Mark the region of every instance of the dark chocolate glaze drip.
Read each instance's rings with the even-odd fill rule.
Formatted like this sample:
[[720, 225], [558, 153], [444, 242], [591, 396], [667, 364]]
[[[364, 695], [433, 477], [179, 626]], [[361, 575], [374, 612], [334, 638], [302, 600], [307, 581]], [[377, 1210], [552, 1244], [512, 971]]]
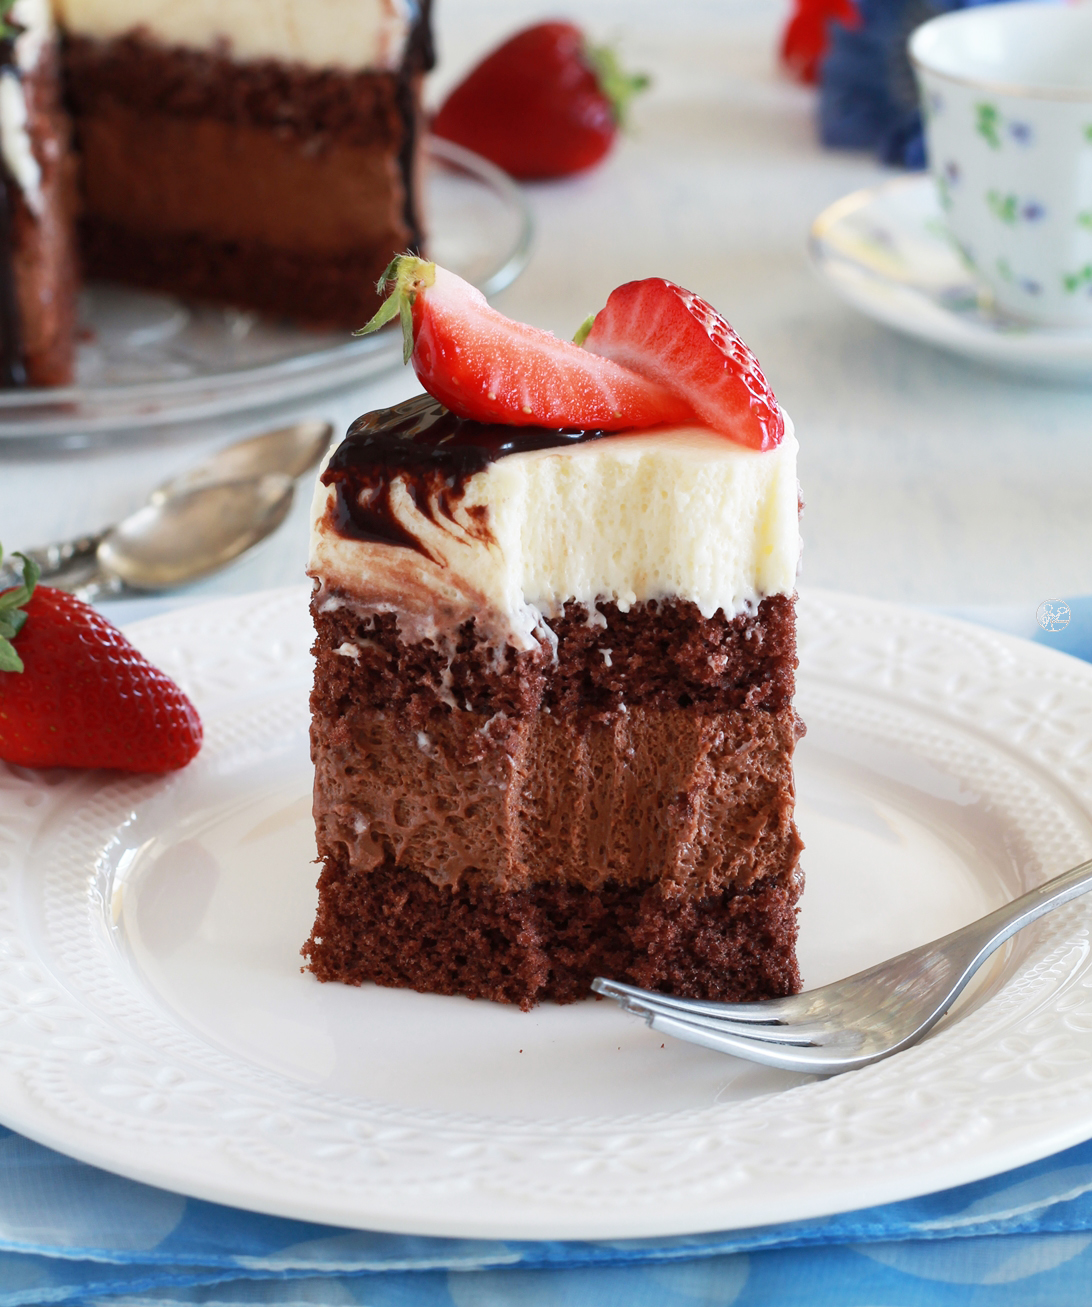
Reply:
[[[431, 557], [423, 543], [399, 522], [390, 499], [393, 481], [401, 479], [419, 512], [440, 526], [442, 516], [451, 520], [470, 478], [498, 459], [510, 454], [571, 445], [597, 439], [608, 432], [490, 424], [458, 417], [427, 394], [393, 407], [364, 415], [351, 424], [347, 436], [333, 454], [321, 478], [324, 485], [336, 487], [336, 499], [331, 512], [331, 526], [345, 538], [404, 546]], [[474, 535], [483, 540], [491, 539], [483, 510], [478, 510]]]
[[[12, 200], [14, 183], [5, 165], [0, 162], [0, 387], [8, 388], [27, 385], [27, 378], [23, 356], [22, 330], [17, 297], [14, 269], [14, 217]], [[14, 38], [10, 36], [0, 40], [0, 69], [14, 66]]]
[[403, 125], [403, 133], [399, 161], [405, 191], [404, 220], [410, 232], [410, 246], [413, 252], [421, 253], [424, 239], [415, 159], [422, 126], [417, 101], [413, 86], [415, 78], [432, 69], [436, 62], [431, 27], [431, 0], [418, 0], [417, 16], [409, 36], [398, 78], [396, 98]]

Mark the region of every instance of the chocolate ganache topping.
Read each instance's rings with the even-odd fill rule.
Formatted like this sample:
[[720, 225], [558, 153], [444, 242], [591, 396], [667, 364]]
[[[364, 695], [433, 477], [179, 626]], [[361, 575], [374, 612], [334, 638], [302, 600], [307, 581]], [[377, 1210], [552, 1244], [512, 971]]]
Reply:
[[[334, 453], [321, 477], [322, 484], [335, 487], [336, 500], [330, 511], [330, 526], [345, 538], [410, 547], [430, 557], [421, 542], [399, 521], [391, 501], [392, 482], [401, 480], [419, 512], [440, 526], [438, 513], [450, 518], [470, 478], [503, 456], [590, 441], [612, 434], [601, 430], [582, 430], [489, 424], [459, 417], [426, 393], [391, 408], [362, 415], [350, 427], [345, 439]], [[483, 508], [474, 510], [479, 519], [480, 538], [489, 539]]]

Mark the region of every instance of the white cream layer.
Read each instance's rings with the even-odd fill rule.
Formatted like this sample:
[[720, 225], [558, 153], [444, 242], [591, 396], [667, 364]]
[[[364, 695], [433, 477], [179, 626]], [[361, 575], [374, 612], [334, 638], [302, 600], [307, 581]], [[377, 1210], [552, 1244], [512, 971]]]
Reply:
[[[339, 592], [366, 611], [395, 612], [405, 640], [439, 639], [472, 615], [487, 638], [528, 650], [566, 602], [615, 601], [623, 611], [638, 602], [675, 597], [694, 602], [706, 618], [722, 608], [729, 617], [754, 606], [767, 596], [794, 592], [800, 549], [796, 466], [797, 444], [787, 418], [785, 439], [775, 450], [760, 453], [738, 446], [702, 426], [619, 435], [565, 448], [507, 455], [470, 479], [453, 521], [437, 513], [439, 525], [417, 509], [403, 483], [396, 479], [390, 497], [399, 521], [427, 549], [430, 558], [411, 548], [348, 539], [333, 530], [327, 514], [335, 493], [318, 481], [314, 498], [309, 571], [327, 590]], [[485, 506], [488, 528], [486, 540], [473, 510]]]
[[58, 21], [70, 33], [101, 40], [115, 39], [138, 29], [163, 44], [204, 51], [225, 45], [231, 56], [240, 61], [271, 59], [318, 68], [393, 70], [400, 65], [416, 10], [411, 0], [53, 0]]
[[43, 205], [41, 185], [42, 177], [40, 164], [34, 153], [29, 133], [26, 100], [21, 76], [29, 72], [37, 65], [46, 43], [52, 39], [54, 32], [49, 0], [15, 0], [8, 19], [22, 29], [14, 42], [14, 67], [7, 67], [0, 71], [0, 152], [9, 173], [19, 186], [33, 214], [40, 215]]

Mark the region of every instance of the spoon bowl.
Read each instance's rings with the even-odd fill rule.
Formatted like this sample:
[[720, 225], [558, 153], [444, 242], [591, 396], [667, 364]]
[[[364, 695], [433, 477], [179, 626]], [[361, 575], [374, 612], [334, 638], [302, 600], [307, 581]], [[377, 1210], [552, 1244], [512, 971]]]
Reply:
[[221, 568], [273, 532], [281, 524], [293, 504], [294, 477], [280, 472], [260, 476], [195, 485], [149, 503], [112, 528], [97, 546], [98, 565], [136, 591], [152, 592], [173, 588], [201, 578]]

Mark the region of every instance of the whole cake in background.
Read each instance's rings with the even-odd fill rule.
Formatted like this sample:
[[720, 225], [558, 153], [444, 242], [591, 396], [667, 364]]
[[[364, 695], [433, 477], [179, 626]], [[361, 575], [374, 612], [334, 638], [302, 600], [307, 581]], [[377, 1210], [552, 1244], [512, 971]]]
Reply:
[[64, 75], [82, 167], [81, 247], [87, 274], [316, 323], [352, 327], [392, 252], [420, 243], [421, 224], [415, 172], [422, 74], [432, 64], [426, 13], [404, 0], [174, 0], [56, 0], [64, 34]]
[[323, 865], [316, 922], [304, 952], [319, 979], [387, 984], [521, 1004], [581, 999], [597, 974], [683, 995], [740, 1001], [797, 991], [796, 906], [802, 888], [791, 760], [801, 725], [794, 712], [795, 581], [799, 552], [796, 440], [749, 350], [706, 302], [658, 278], [620, 287], [573, 344], [501, 317], [469, 285], [420, 259], [399, 259], [390, 268], [391, 294], [375, 323], [401, 315], [417, 372], [430, 394], [358, 419], [318, 476], [310, 557], [317, 664], [312, 700], [316, 835]]
[[72, 226], [76, 199], [75, 166], [68, 149], [70, 126], [61, 103], [57, 45], [48, 0], [15, 0], [15, 4], [1, 6], [0, 47], [0, 385], [57, 385], [71, 379], [75, 345], [77, 267]]
[[[76, 286], [74, 241], [86, 275], [319, 326], [353, 328], [393, 252], [421, 246], [423, 235], [420, 192], [421, 82], [433, 59], [426, 0], [55, 0], [58, 46], [45, 0], [15, 0], [0, 99], [5, 189], [11, 196], [8, 240], [17, 300], [3, 323], [5, 351], [22, 361], [8, 369], [3, 384], [55, 384], [71, 378]], [[79, 218], [73, 234], [73, 172], [79, 164]], [[71, 112], [71, 127], [59, 108], [61, 92]]]

